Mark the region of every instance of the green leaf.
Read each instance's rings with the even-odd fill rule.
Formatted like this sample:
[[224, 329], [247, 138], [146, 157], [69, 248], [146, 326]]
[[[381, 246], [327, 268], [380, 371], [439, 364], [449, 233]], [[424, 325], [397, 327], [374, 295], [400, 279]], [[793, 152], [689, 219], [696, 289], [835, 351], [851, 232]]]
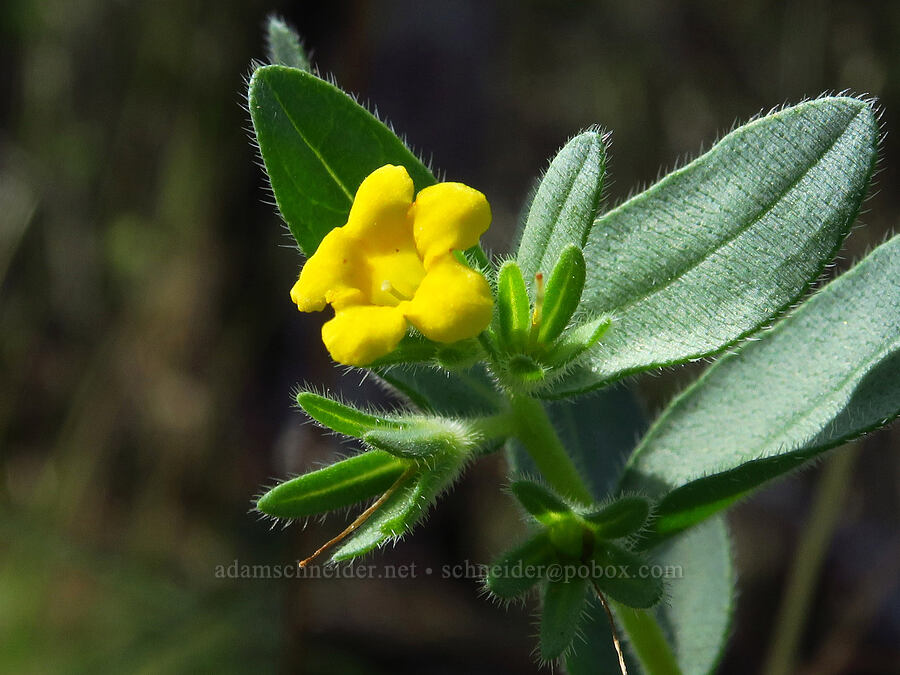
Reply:
[[332, 556], [333, 561], [349, 560], [369, 552], [389, 540], [399, 538], [412, 529], [424, 516], [437, 499], [459, 476], [464, 466], [464, 458], [458, 455], [447, 453], [430, 457], [428, 463], [420, 463], [416, 471], [411, 471], [396, 485], [396, 489], [372, 515], [356, 529], [354, 534], [339, 547]]
[[478, 364], [468, 370], [452, 372], [441, 371], [434, 368], [405, 366], [382, 369], [378, 374], [384, 381], [421, 410], [437, 414], [461, 416], [487, 415], [501, 411], [502, 400], [494, 387], [492, 380], [483, 365]]
[[509, 351], [514, 352], [523, 350], [526, 344], [531, 327], [530, 302], [527, 289], [520, 269], [514, 261], [508, 261], [501, 266], [498, 277], [498, 294], [497, 303], [498, 331], [502, 344]]
[[268, 18], [266, 39], [267, 45], [267, 53], [270, 64], [282, 65], [306, 71], [310, 71], [310, 63], [299, 36], [282, 18], [273, 15]]
[[594, 534], [601, 539], [615, 539], [631, 535], [643, 527], [649, 515], [650, 506], [646, 499], [631, 496], [623, 497], [599, 510], [584, 516], [585, 520], [594, 526]]
[[880, 426], [900, 414], [900, 268], [900, 237], [894, 237], [842, 276], [828, 284], [770, 331], [715, 363], [662, 414], [630, 459], [622, 485], [663, 499], [658, 508], [657, 529], [661, 534], [681, 529], [725, 507], [765, 481], [792, 470], [822, 452]]
[[574, 579], [548, 582], [543, 598], [540, 639], [541, 658], [546, 661], [556, 659], [570, 646], [576, 634], [585, 602], [585, 596], [588, 585], [587, 579], [576, 578]]
[[606, 595], [620, 603], [629, 607], [642, 609], [651, 607], [660, 601], [663, 593], [662, 580], [648, 573], [642, 574], [647, 568], [647, 561], [642, 557], [608, 542], [597, 543], [593, 558], [593, 580], [597, 587]]
[[[608, 617], [600, 602], [591, 593], [588, 597], [587, 609], [580, 625], [579, 635], [575, 638], [572, 649], [566, 655], [565, 663], [567, 675], [621, 675], [621, 671], [613, 644]], [[629, 673], [635, 672], [630, 669]]]
[[517, 254], [517, 261], [526, 279], [533, 279], [538, 272], [549, 273], [564, 248], [573, 243], [583, 246], [596, 214], [602, 195], [605, 171], [606, 147], [603, 135], [595, 131], [587, 131], [571, 139], [552, 161], [533, 198], [525, 224]]
[[656, 617], [674, 651], [681, 672], [701, 675], [714, 672], [727, 644], [735, 598], [735, 573], [732, 562], [731, 545], [726, 524], [722, 517], [716, 517], [684, 533], [653, 552], [652, 561], [666, 576], [666, 600], [655, 609]]
[[546, 566], [554, 561], [555, 555], [547, 533], [541, 532], [515, 548], [509, 551], [493, 562], [489, 568], [485, 581], [487, 589], [496, 596], [503, 599], [513, 599], [526, 593], [544, 577]]
[[280, 484], [270, 490], [257, 501], [257, 509], [267, 515], [282, 518], [300, 518], [349, 506], [383, 493], [394, 483], [408, 466], [407, 462], [382, 451], [372, 450], [335, 463], [322, 469], [305, 474]]
[[540, 343], [548, 343], [557, 338], [567, 326], [579, 303], [585, 281], [585, 261], [580, 248], [574, 244], [563, 249], [546, 286], [540, 324], [537, 337]]
[[310, 391], [302, 391], [297, 394], [296, 400], [298, 404], [310, 417], [326, 427], [350, 437], [361, 438], [369, 431], [380, 428], [392, 428], [398, 426], [397, 422], [364, 412]]
[[[599, 342], [608, 330], [612, 320], [608, 317], [599, 317], [576, 326], [568, 331], [558, 340], [546, 350], [541, 359], [547, 365], [556, 368], [569, 364]], [[556, 386], [551, 382], [548, 388], [538, 391], [539, 395], [545, 398], [558, 398]], [[563, 380], [562, 387], [566, 386], [568, 380]]]
[[274, 65], [259, 68], [253, 73], [249, 88], [249, 108], [259, 147], [279, 209], [303, 252], [312, 256], [323, 237], [332, 229], [345, 224], [356, 190], [364, 178], [377, 168], [387, 164], [403, 165], [412, 177], [417, 191], [436, 182], [430, 172], [391, 130], [338, 88], [310, 74], [294, 68]]
[[428, 503], [423, 503], [422, 499], [432, 486], [434, 477], [429, 474], [424, 482], [421, 476], [409, 474], [404, 477], [401, 473], [401, 483], [384, 502], [332, 555], [332, 561], [349, 560], [372, 551], [386, 541], [400, 537], [417, 522], [431, 502], [430, 494]]
[[422, 335], [408, 333], [394, 350], [388, 354], [378, 359], [368, 367], [374, 369], [379, 369], [383, 367], [400, 364], [415, 363], [426, 363], [434, 361], [438, 354], [438, 344], [426, 339]]
[[572, 513], [571, 508], [561, 499], [544, 486], [530, 481], [520, 480], [512, 483], [510, 487], [511, 491], [526, 511], [540, 522], [548, 525], [557, 520], [560, 515]]
[[659, 183], [597, 219], [585, 248], [588, 273], [583, 299], [583, 309], [616, 317], [602, 346], [556, 395], [585, 391], [635, 372], [679, 363], [716, 352], [759, 328], [798, 298], [836, 252], [855, 219], [871, 175], [877, 152], [878, 127], [874, 113], [867, 101], [844, 97], [813, 100], [762, 118], [733, 131], [697, 160], [663, 178]]

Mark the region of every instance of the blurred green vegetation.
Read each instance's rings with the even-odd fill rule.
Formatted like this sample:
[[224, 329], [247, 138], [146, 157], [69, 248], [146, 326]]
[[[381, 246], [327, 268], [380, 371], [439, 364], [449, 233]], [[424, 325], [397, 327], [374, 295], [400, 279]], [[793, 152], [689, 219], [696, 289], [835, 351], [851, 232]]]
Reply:
[[[814, 0], [680, 3], [544, 2], [271, 2], [6, 0], [0, 7], [0, 412], [0, 672], [109, 672], [532, 673], [533, 626], [527, 613], [494, 607], [479, 598], [474, 580], [273, 581], [216, 579], [217, 564], [291, 564], [341, 528], [340, 517], [316, 527], [272, 531], [247, 510], [262, 485], [330, 459], [346, 449], [307, 426], [291, 407], [290, 392], [301, 381], [343, 389], [349, 399], [386, 401], [378, 387], [333, 370], [317, 337], [322, 318], [297, 315], [287, 295], [301, 260], [267, 199], [241, 107], [250, 60], [263, 55], [262, 21], [273, 10], [298, 26], [320, 67], [377, 108], [448, 177], [476, 186], [490, 196], [496, 221], [486, 241], [495, 251], [506, 251], [521, 204], [539, 170], [568, 136], [594, 123], [613, 130], [610, 201], [616, 201], [760, 109], [838, 89], [879, 96], [887, 135], [876, 193], [838, 264], [843, 268], [897, 225], [900, 196], [900, 3]], [[897, 427], [866, 440], [804, 644], [805, 673], [888, 673], [900, 657]], [[757, 672], [763, 657], [784, 574], [817, 471], [774, 486], [733, 513], [743, 590], [735, 634], [722, 672]], [[480, 463], [416, 535], [374, 561], [432, 565], [489, 559], [520, 531], [519, 515], [496, 487], [504, 482], [502, 462]], [[697, 371], [692, 368], [638, 383], [651, 414]]]

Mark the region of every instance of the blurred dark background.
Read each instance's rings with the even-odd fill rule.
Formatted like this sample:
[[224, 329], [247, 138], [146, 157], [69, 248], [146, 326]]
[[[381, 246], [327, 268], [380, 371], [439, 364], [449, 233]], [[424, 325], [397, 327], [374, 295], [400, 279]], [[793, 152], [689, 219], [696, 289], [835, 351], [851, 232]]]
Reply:
[[[900, 3], [810, 0], [721, 2], [377, 2], [6, 0], [0, 6], [0, 476], [0, 672], [105, 672], [533, 673], [534, 607], [497, 607], [480, 596], [474, 580], [233, 580], [216, 578], [215, 567], [242, 564], [292, 565], [344, 526], [342, 517], [276, 531], [249, 511], [262, 486], [332, 459], [348, 447], [304, 424], [289, 395], [300, 381], [332, 388], [355, 400], [388, 401], [376, 385], [333, 369], [317, 336], [322, 317], [298, 314], [287, 297], [301, 261], [266, 197], [242, 106], [251, 59], [264, 57], [262, 22], [274, 10], [300, 29], [320, 68], [377, 109], [448, 178], [477, 186], [491, 199], [496, 221], [485, 242], [496, 252], [507, 251], [522, 201], [550, 156], [571, 135], [593, 123], [612, 130], [610, 203], [710, 144], [737, 121], [787, 101], [845, 89], [878, 96], [886, 136], [876, 191], [836, 266], [841, 270], [892, 231], [900, 211]], [[800, 641], [800, 673], [898, 673], [900, 635], [899, 430], [896, 426], [862, 441]], [[761, 673], [785, 583], [822, 470], [814, 469], [777, 483], [731, 512], [741, 591], [733, 634], [721, 672]], [[413, 536], [371, 558], [374, 564], [414, 562], [421, 567], [488, 560], [520, 533], [519, 515], [499, 488], [505, 477], [500, 457], [480, 462]], [[694, 367], [633, 382], [650, 417], [697, 373]]]

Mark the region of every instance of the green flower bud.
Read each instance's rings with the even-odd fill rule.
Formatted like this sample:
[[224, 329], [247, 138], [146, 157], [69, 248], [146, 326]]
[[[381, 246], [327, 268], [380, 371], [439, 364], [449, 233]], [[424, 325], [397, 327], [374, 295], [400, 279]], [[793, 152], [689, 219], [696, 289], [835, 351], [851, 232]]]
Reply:
[[568, 324], [579, 304], [586, 277], [585, 261], [579, 246], [569, 245], [561, 253], [546, 286], [541, 313], [540, 322], [537, 326], [537, 343], [546, 344], [557, 338]]
[[362, 436], [364, 442], [374, 448], [388, 452], [399, 457], [422, 459], [440, 455], [466, 456], [477, 446], [479, 438], [464, 422], [437, 417], [412, 415], [398, 418], [393, 426], [373, 428]]
[[523, 351], [527, 344], [531, 326], [530, 303], [526, 286], [519, 266], [513, 261], [508, 261], [501, 267], [498, 278], [498, 323], [497, 332], [502, 345], [507, 352], [516, 353]]

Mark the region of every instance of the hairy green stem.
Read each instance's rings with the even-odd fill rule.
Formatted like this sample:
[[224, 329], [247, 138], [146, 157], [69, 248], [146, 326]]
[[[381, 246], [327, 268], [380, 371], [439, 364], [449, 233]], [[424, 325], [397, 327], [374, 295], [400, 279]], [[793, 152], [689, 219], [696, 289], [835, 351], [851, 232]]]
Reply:
[[610, 601], [623, 628], [628, 637], [631, 650], [639, 661], [643, 671], [649, 675], [681, 675], [681, 671], [663, 632], [652, 613], [645, 611], [632, 609]]
[[561, 494], [588, 505], [594, 503], [594, 498], [561, 442], [541, 402], [525, 395], [510, 393], [509, 398], [515, 429], [514, 434], [534, 461], [539, 471], [549, 484]]
[[822, 563], [841, 513], [847, 488], [859, 447], [855, 447], [835, 454], [826, 465], [810, 513], [808, 522], [797, 548], [796, 555], [774, 631], [774, 635], [763, 672], [773, 675], [788, 675], [795, 672], [797, 647], [806, 624], [816, 584], [819, 579]]
[[[509, 398], [514, 434], [532, 458], [543, 476], [551, 486], [562, 494], [587, 504], [595, 502], [592, 494], [566, 451], [541, 402], [525, 395], [510, 393]], [[679, 666], [661, 628], [652, 613], [633, 609], [611, 602], [614, 608], [635, 655], [647, 675], [682, 675]]]
[[495, 415], [469, 419], [470, 428], [478, 437], [478, 442], [481, 454], [488, 454], [496, 450], [504, 441], [515, 433], [515, 420], [508, 412]]

